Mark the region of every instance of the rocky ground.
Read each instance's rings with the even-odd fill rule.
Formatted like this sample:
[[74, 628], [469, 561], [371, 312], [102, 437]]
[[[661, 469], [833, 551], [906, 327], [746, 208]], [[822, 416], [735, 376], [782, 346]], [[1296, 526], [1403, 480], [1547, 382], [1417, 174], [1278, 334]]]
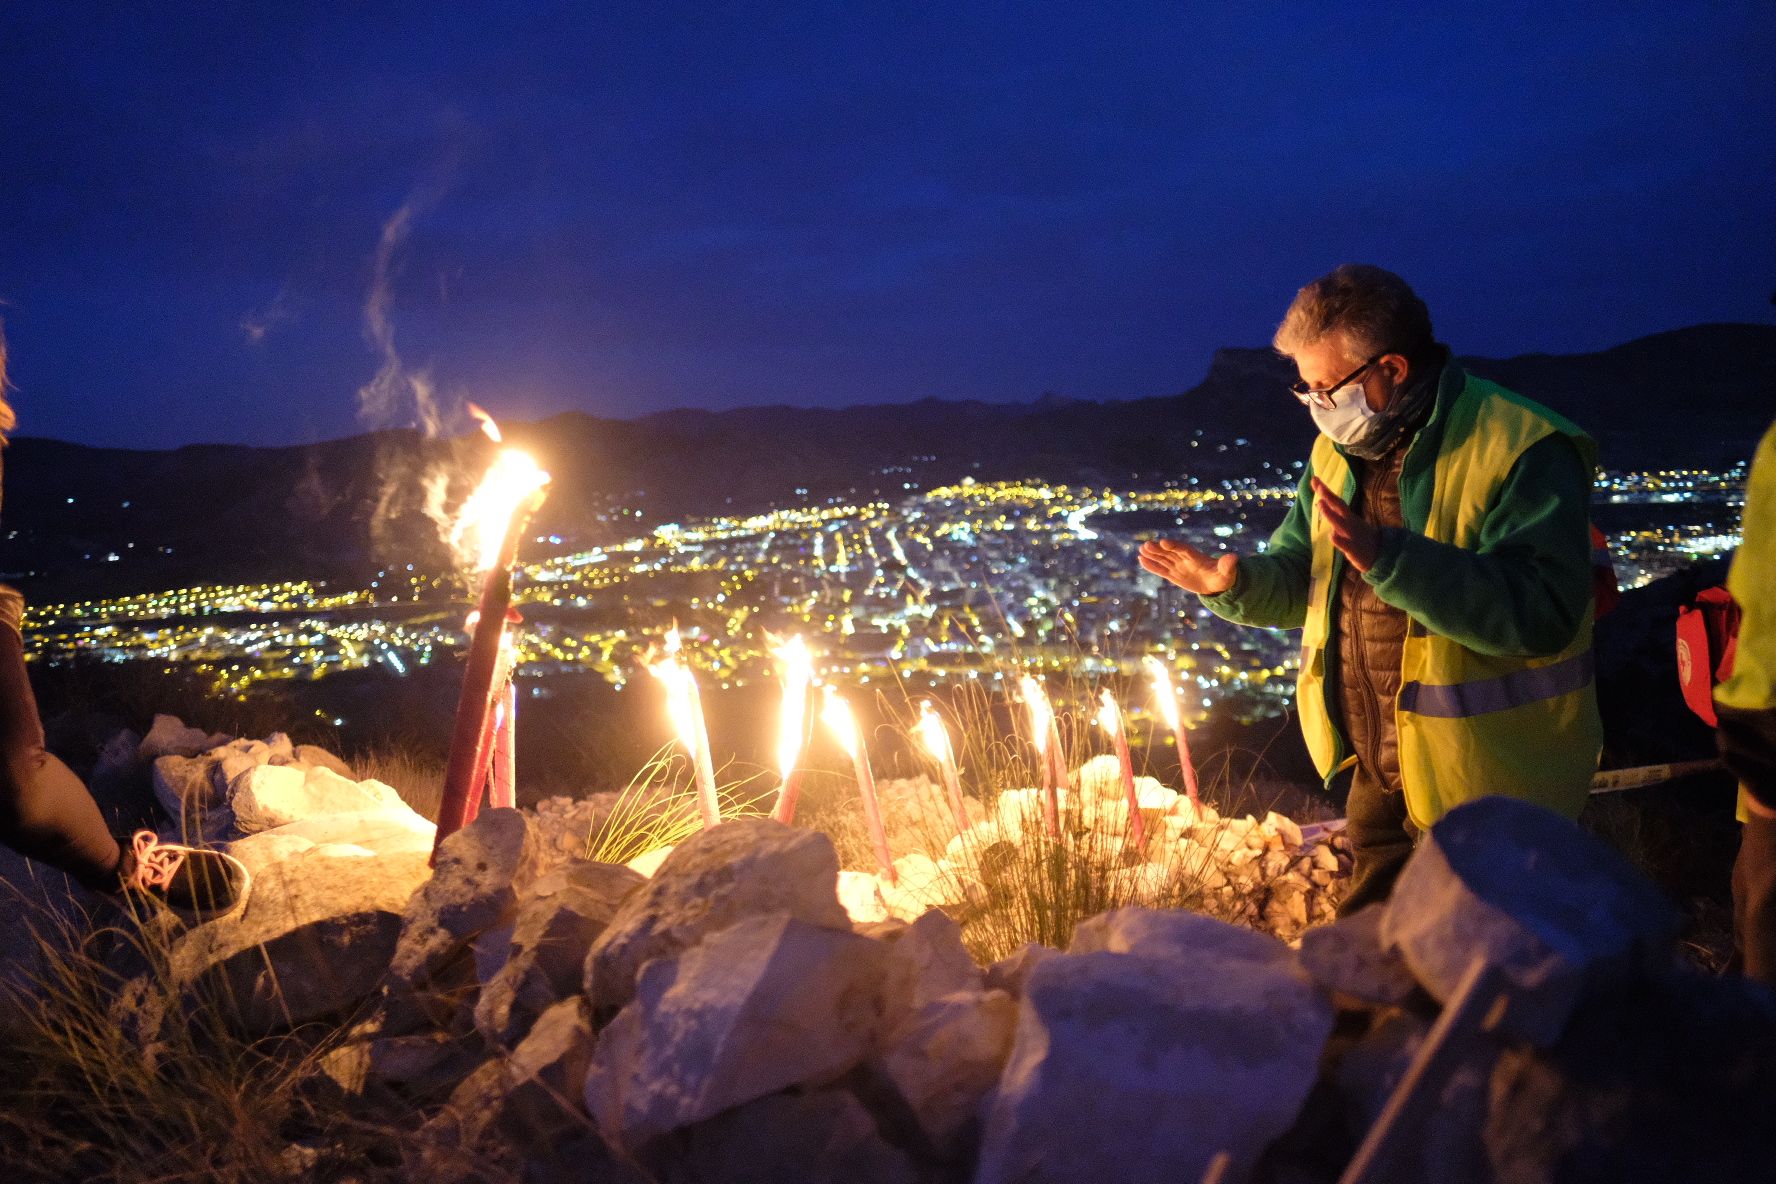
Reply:
[[[821, 831], [738, 817], [626, 866], [586, 860], [587, 840], [620, 811], [610, 798], [484, 812], [429, 859], [433, 829], [393, 792], [317, 749], [199, 734], [164, 716], [146, 738], [113, 746], [113, 763], [149, 765], [165, 831], [205, 835], [251, 868], [254, 887], [239, 912], [191, 929], [160, 918], [164, 956], [124, 977], [112, 1013], [146, 1060], [165, 1055], [175, 1026], [217, 1016], [243, 1040], [325, 1031], [324, 1086], [344, 1108], [406, 1120], [384, 1155], [401, 1178], [557, 1181], [1328, 1181], [1336, 1179], [1421, 1052], [1442, 1047], [1406, 1125], [1371, 1180], [1764, 1180], [1776, 1133], [1747, 1119], [1746, 1102], [1776, 1091], [1776, 1004], [1766, 992], [1688, 970], [1671, 949], [1677, 919], [1662, 897], [1607, 846], [1565, 821], [1503, 798], [1452, 811], [1415, 854], [1394, 901], [1329, 924], [1344, 861], [1334, 839], [1279, 817], [1223, 819], [1152, 782], [1137, 786], [1148, 841], [1133, 848], [1125, 791], [1102, 764], [1075, 771], [1058, 839], [1047, 836], [1034, 790], [971, 804], [968, 825], [896, 828], [896, 883], [878, 876]], [[1032, 908], [1029, 882], [1065, 865], [1068, 906], [1114, 888], [1119, 907], [1071, 918], [1067, 939], [980, 956], [994, 917]], [[361, 1148], [292, 1130], [280, 1161], [291, 1179], [362, 1179]], [[916, 783], [884, 792], [914, 802], [936, 795]]]

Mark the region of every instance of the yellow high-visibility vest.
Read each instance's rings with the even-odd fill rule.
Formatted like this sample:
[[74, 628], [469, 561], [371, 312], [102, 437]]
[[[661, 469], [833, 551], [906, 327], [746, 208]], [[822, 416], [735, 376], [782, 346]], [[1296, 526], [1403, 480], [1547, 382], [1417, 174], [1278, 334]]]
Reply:
[[[1566, 649], [1547, 657], [1483, 655], [1410, 619], [1402, 656], [1402, 686], [1393, 708], [1408, 816], [1422, 829], [1463, 801], [1493, 793], [1523, 798], [1575, 817], [1586, 800], [1603, 742], [1593, 673], [1591, 607]], [[1495, 384], [1471, 377], [1451, 404], [1435, 463], [1426, 537], [1477, 551], [1486, 513], [1518, 457], [1531, 446], [1557, 431], [1572, 439], [1591, 470], [1596, 446], [1580, 429]], [[1311, 515], [1311, 578], [1296, 701], [1307, 748], [1325, 779], [1354, 762], [1335, 726], [1327, 681], [1332, 609], [1344, 563], [1321, 514]], [[1311, 453], [1314, 474], [1348, 500], [1355, 492], [1355, 477], [1346, 458], [1322, 434]]]

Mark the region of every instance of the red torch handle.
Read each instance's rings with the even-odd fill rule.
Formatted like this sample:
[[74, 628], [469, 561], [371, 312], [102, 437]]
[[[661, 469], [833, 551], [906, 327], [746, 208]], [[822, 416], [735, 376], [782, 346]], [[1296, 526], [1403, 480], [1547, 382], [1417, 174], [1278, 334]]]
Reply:
[[496, 703], [498, 669], [502, 664], [503, 641], [512, 594], [511, 569], [529, 515], [522, 510], [514, 514], [502, 543], [499, 561], [486, 572], [454, 722], [432, 857], [435, 864], [437, 845], [474, 817], [476, 800], [487, 765], [490, 736], [487, 725]]
[[785, 825], [793, 824], [802, 777], [802, 771], [798, 764], [784, 777], [772, 815], [774, 820]]
[[437, 844], [471, 820], [489, 755], [490, 730], [488, 726], [495, 704], [497, 668], [506, 624], [505, 612], [510, 600], [510, 572], [502, 567], [491, 570], [483, 586], [479, 615], [472, 637], [454, 723], [436, 831], [434, 862]]
[[495, 731], [490, 805], [497, 807], [515, 807], [515, 737], [517, 690], [508, 670], [506, 676], [496, 683], [496, 688], [503, 684], [503, 692], [495, 691], [502, 699]]

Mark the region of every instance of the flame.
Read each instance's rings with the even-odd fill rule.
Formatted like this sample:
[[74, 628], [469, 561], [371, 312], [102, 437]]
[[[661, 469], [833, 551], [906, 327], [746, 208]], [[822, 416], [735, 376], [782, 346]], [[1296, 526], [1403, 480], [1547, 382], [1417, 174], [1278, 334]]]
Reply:
[[1106, 689], [1101, 692], [1097, 722], [1113, 738], [1121, 734], [1122, 728], [1121, 710], [1111, 692]]
[[821, 718], [842, 748], [855, 760], [858, 752], [858, 730], [855, 718], [848, 702], [838, 694], [835, 688], [829, 685], [824, 688], [825, 693]]
[[1033, 742], [1039, 754], [1047, 755], [1049, 735], [1054, 726], [1053, 710], [1042, 683], [1034, 677], [1026, 674], [1020, 680], [1021, 694], [1028, 710]]
[[1143, 658], [1143, 664], [1151, 675], [1154, 692], [1162, 715], [1168, 727], [1175, 731], [1179, 728], [1179, 709], [1176, 695], [1169, 670], [1163, 661], [1153, 654]]
[[921, 741], [931, 755], [940, 762], [947, 763], [953, 759], [949, 735], [942, 721], [934, 711], [929, 701], [921, 701], [918, 721], [915, 725]]
[[813, 679], [812, 657], [803, 639], [797, 636], [773, 645], [772, 653], [781, 665], [784, 684], [777, 751], [780, 774], [787, 779], [800, 758], [804, 743], [808, 691]]
[[466, 407], [468, 414], [478, 421], [482, 432], [496, 444], [504, 442], [500, 430], [490, 414], [473, 402], [467, 402]]
[[513, 515], [550, 482], [550, 475], [539, 467], [534, 459], [522, 450], [506, 448], [499, 452], [480, 484], [465, 501], [451, 530], [450, 543], [459, 553], [476, 556], [476, 570], [487, 570], [499, 562], [501, 546]]
[[680, 655], [682, 644], [678, 628], [674, 626], [666, 634], [661, 657], [650, 657], [645, 663], [649, 672], [661, 681], [666, 688], [668, 713], [679, 740], [686, 750], [695, 753], [696, 746], [693, 698], [698, 692], [694, 676]]

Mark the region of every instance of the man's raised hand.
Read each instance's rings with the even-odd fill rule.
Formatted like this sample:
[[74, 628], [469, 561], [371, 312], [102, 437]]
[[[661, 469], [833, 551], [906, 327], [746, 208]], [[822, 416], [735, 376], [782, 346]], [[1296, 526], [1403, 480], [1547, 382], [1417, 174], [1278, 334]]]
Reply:
[[1330, 541], [1359, 572], [1367, 572], [1376, 562], [1379, 554], [1381, 538], [1379, 529], [1363, 518], [1316, 475], [1310, 482], [1315, 495], [1315, 507], [1330, 526]]
[[1202, 595], [1211, 595], [1227, 591], [1235, 582], [1238, 560], [1237, 555], [1226, 553], [1214, 557], [1186, 544], [1163, 539], [1157, 539], [1143, 544], [1139, 553], [1139, 562], [1144, 569], [1186, 590]]

